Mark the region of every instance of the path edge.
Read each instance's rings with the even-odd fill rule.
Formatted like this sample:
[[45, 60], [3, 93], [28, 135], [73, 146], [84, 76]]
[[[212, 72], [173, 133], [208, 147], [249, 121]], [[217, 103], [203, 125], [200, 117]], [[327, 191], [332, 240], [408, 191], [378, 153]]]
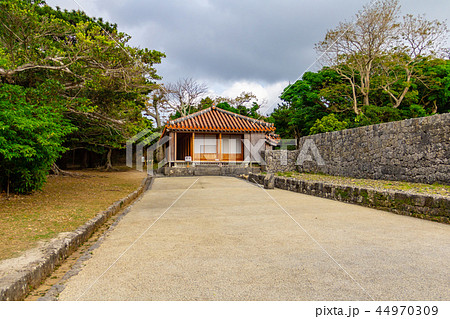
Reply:
[[[390, 190], [378, 190], [370, 188], [351, 186], [336, 185], [332, 183], [301, 180], [294, 178], [290, 178], [278, 176], [272, 176], [273, 180], [273, 186], [280, 189], [339, 201], [377, 209], [394, 213], [442, 223], [446, 224], [450, 224], [450, 198], [438, 195], [430, 195], [412, 194], [405, 192]], [[240, 177], [254, 183], [266, 187], [268, 176], [263, 174], [251, 174]]]
[[154, 180], [154, 176], [147, 176], [143, 181], [137, 190], [131, 193], [127, 196], [115, 202], [108, 208], [97, 215], [75, 230], [53, 239], [40, 248], [41, 255], [31, 262], [26, 265], [14, 270], [14, 273], [6, 276], [0, 279], [0, 301], [16, 301], [23, 300], [31, 290], [39, 286], [43, 280], [51, 274], [55, 268], [61, 264], [68, 256], [89, 239], [92, 234], [112, 216], [133, 203], [151, 186]]

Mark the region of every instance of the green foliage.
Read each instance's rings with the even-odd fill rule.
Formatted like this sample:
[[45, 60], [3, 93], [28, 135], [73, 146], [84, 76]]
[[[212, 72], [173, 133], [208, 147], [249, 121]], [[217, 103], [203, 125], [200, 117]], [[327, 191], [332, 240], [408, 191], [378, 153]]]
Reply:
[[240, 114], [240, 112], [238, 108], [231, 107], [228, 102], [223, 102], [218, 104], [217, 103], [216, 107], [224, 110], [232, 112], [238, 114]]
[[400, 110], [387, 106], [381, 106], [370, 105], [361, 107], [362, 112], [356, 117], [355, 121], [357, 124], [357, 126], [363, 126], [393, 121], [397, 121], [402, 119], [401, 112]]
[[418, 73], [428, 81], [417, 81], [417, 89], [419, 97], [419, 104], [423, 105], [427, 113], [443, 113], [450, 112], [450, 60], [438, 59], [426, 59], [417, 65]]
[[[400, 79], [401, 70], [397, 70], [398, 81], [391, 84], [390, 91], [394, 96], [400, 92], [408, 85], [408, 89], [400, 105], [396, 107], [391, 96], [383, 88], [373, 89], [370, 94], [370, 99], [373, 104], [367, 105], [362, 105], [362, 98], [359, 102], [360, 114], [355, 115], [352, 108], [351, 87], [350, 83], [342, 80], [336, 72], [326, 67], [316, 73], [310, 72], [305, 73], [302, 79], [286, 87], [280, 98], [284, 101], [269, 117], [269, 121], [273, 123], [282, 138], [296, 138], [312, 134], [342, 129], [426, 116], [436, 113], [450, 112], [450, 60], [427, 58], [416, 62], [414, 71], [417, 78], [413, 78], [409, 84]], [[381, 74], [373, 75], [374, 86], [387, 79]]]
[[362, 107], [362, 112], [355, 120], [358, 126], [362, 126], [394, 121], [398, 121], [403, 119], [419, 117], [427, 116], [428, 115], [422, 106], [414, 104], [402, 109], [393, 108], [388, 106], [384, 106], [380, 107], [372, 105]]
[[347, 122], [343, 121], [339, 121], [336, 117], [335, 114], [332, 113], [320, 119], [316, 120], [315, 124], [311, 127], [310, 132], [311, 134], [315, 134], [328, 132], [342, 130], [347, 128], [348, 126]]
[[444, 48], [448, 38], [448, 29], [445, 22], [427, 20], [422, 16], [415, 16], [408, 14], [399, 19], [400, 6], [398, 0], [385, 0], [364, 7], [356, 16], [355, 23], [342, 22], [335, 28], [327, 32], [324, 39], [316, 44], [316, 50], [330, 65], [317, 72], [308, 72], [303, 75], [302, 79], [286, 87], [281, 97], [284, 103], [271, 115], [272, 121], [280, 124], [276, 126], [280, 134], [298, 138], [303, 135], [333, 129], [333, 125], [323, 122], [324, 117], [334, 113], [340, 121], [348, 122], [348, 127], [354, 127], [392, 121], [450, 111], [450, 63], [448, 59], [437, 58], [438, 54], [446, 52]]
[[54, 93], [57, 88], [55, 84], [49, 81], [36, 88], [26, 88], [16, 85], [2, 84], [0, 88], [0, 187], [7, 190], [9, 184], [10, 191], [20, 193], [29, 193], [36, 189], [40, 189], [45, 181], [48, 172], [53, 163], [65, 149], [62, 145], [63, 138], [75, 129], [63, 117], [60, 105], [61, 101]]
[[285, 103], [278, 106], [270, 116], [268, 119], [269, 122], [273, 123], [276, 128], [277, 132], [282, 139], [291, 139], [297, 136], [296, 131], [297, 127], [293, 124], [292, 120], [293, 114], [296, 111]]
[[247, 107], [243, 105], [239, 105], [236, 107], [230, 106], [228, 102], [223, 102], [218, 104], [217, 103], [216, 107], [219, 108], [235, 113], [249, 117], [257, 119], [261, 119], [261, 115], [258, 112], [258, 111], [260, 107], [256, 102], [253, 102], [253, 104], [251, 108], [247, 108]]
[[302, 79], [286, 87], [280, 98], [285, 102], [270, 115], [269, 120], [274, 123], [278, 133], [283, 138], [297, 138], [310, 134], [311, 127], [315, 125], [316, 121], [328, 115], [332, 112], [346, 113], [350, 100], [347, 95], [348, 85], [341, 79], [337, 73], [329, 68], [324, 68], [317, 73], [311, 72], [305, 73]]
[[[155, 86], [154, 81], [160, 79], [153, 65], [161, 62], [165, 55], [159, 51], [130, 47], [128, 43], [131, 37], [119, 31], [117, 25], [87, 16], [84, 12], [55, 9], [45, 5], [45, 1], [1, 0], [0, 8], [0, 91], [13, 94], [2, 114], [5, 118], [23, 120], [22, 125], [12, 126], [6, 121], [1, 135], [4, 143], [1, 150], [4, 157], [2, 164], [5, 168], [1, 176], [3, 185], [6, 176], [14, 176], [11, 186], [18, 192], [27, 192], [40, 187], [45, 179], [45, 172], [63, 150], [70, 148], [83, 148], [103, 154], [111, 148], [123, 148], [126, 140], [144, 128], [151, 127], [151, 122], [142, 116], [147, 96]], [[44, 130], [33, 131], [34, 124], [40, 127], [52, 127], [53, 134], [50, 139]], [[31, 136], [26, 135], [23, 127], [29, 128]], [[31, 123], [38, 119], [48, 124]], [[44, 140], [51, 144], [40, 147]], [[49, 118], [42, 117], [47, 111]], [[52, 121], [57, 127], [50, 126]], [[71, 127], [76, 129], [62, 129]], [[23, 135], [20, 139], [13, 139]]]
[[199, 109], [205, 109], [213, 106], [214, 104], [214, 100], [212, 98], [208, 97], [206, 97], [201, 100], [199, 104]]
[[423, 106], [415, 104], [411, 104], [408, 109], [404, 110], [402, 110], [403, 116], [403, 118], [412, 118], [423, 117], [428, 116], [427, 112], [424, 108]]
[[[67, 22], [74, 26], [80, 23], [89, 23], [89, 26], [99, 25], [102, 29], [110, 33], [117, 32], [117, 24], [112, 24], [108, 22], [104, 22], [102, 18], [88, 17], [85, 12], [79, 11], [69, 11], [65, 9], [61, 11], [61, 8], [57, 6], [55, 11], [52, 7], [45, 5], [35, 7], [36, 12], [40, 15], [43, 16], [53, 17]], [[43, 4], [46, 1], [37, 1]]]

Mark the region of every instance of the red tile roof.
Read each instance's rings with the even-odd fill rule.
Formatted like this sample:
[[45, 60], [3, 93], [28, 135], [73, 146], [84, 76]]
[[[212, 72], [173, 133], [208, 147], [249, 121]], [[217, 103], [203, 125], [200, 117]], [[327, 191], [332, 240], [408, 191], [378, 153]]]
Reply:
[[267, 133], [265, 136], [266, 140], [267, 143], [273, 146], [277, 146], [279, 143], [281, 139], [279, 135], [272, 132], [271, 133]]
[[187, 131], [219, 132], [234, 132], [238, 133], [251, 132], [256, 132], [267, 133], [275, 131], [275, 128], [273, 124], [234, 113], [213, 106], [206, 109], [175, 120], [169, 121], [164, 130]]

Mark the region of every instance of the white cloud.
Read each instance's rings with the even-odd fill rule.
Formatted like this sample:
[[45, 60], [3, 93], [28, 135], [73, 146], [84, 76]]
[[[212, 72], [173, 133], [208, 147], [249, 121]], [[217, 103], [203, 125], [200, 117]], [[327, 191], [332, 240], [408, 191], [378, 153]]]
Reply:
[[226, 89], [219, 93], [220, 96], [229, 97], [233, 98], [237, 96], [242, 92], [251, 92], [257, 96], [258, 102], [263, 105], [261, 110], [264, 114], [266, 110], [273, 109], [280, 102], [279, 98], [284, 88], [288, 85], [288, 81], [282, 81], [271, 84], [264, 85], [260, 83], [246, 80], [241, 80], [233, 83]]

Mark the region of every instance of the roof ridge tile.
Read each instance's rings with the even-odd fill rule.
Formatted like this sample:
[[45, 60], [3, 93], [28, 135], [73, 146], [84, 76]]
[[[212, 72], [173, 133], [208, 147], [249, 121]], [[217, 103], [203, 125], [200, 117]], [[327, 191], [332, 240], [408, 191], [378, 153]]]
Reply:
[[213, 106], [177, 119], [169, 121], [164, 130], [166, 133], [166, 128], [172, 130], [195, 131], [220, 131], [243, 132], [261, 132], [270, 133], [275, 130], [273, 123], [269, 123], [262, 120], [256, 119]]

